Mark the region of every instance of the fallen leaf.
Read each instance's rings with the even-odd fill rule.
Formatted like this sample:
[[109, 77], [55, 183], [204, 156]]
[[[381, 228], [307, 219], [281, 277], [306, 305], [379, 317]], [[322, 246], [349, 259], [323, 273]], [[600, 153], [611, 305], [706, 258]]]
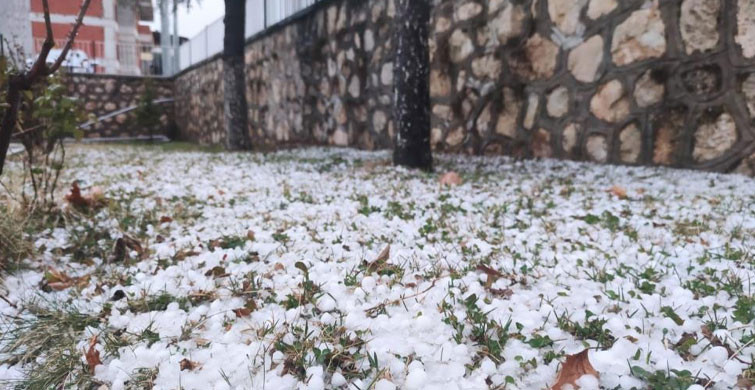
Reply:
[[386, 261], [389, 259], [390, 255], [390, 244], [389, 244], [385, 246], [385, 247], [379, 254], [375, 260], [372, 262]]
[[737, 354], [728, 344], [723, 342], [720, 338], [713, 333], [707, 325], [702, 325], [701, 332], [705, 338], [709, 341], [711, 345], [718, 347], [722, 347], [726, 349], [729, 358]]
[[188, 257], [196, 256], [200, 254], [201, 253], [191, 250], [182, 250], [178, 252], [173, 257], [175, 261], [182, 261], [186, 259]]
[[183, 371], [187, 370], [192, 371], [197, 368], [199, 364], [188, 359], [184, 358], [184, 359], [180, 361], [180, 370]]
[[487, 279], [485, 284], [485, 288], [490, 289], [497, 280], [501, 278], [507, 278], [511, 279], [511, 277], [506, 275], [483, 264], [479, 264], [476, 269], [483, 272], [487, 275]]
[[738, 376], [737, 386], [741, 389], [745, 389], [752, 390], [755, 386], [755, 382], [753, 382], [753, 378], [749, 378], [744, 375], [746, 374], [741, 374], [743, 375]]
[[369, 274], [380, 270], [390, 257], [390, 244], [388, 244], [378, 255], [370, 264], [369, 262], [367, 269]]
[[75, 208], [81, 209], [98, 208], [104, 206], [106, 202], [102, 188], [98, 187], [92, 187], [90, 190], [88, 195], [83, 195], [77, 181], [73, 181], [70, 192], [65, 196], [65, 200]]
[[439, 181], [441, 186], [455, 186], [462, 185], [463, 181], [460, 175], [454, 171], [450, 171], [440, 176]]
[[65, 200], [73, 206], [81, 208], [88, 206], [88, 202], [84, 199], [81, 193], [78, 183], [74, 181], [72, 185], [69, 194], [65, 195]]
[[229, 276], [224, 267], [220, 266], [215, 266], [210, 270], [205, 273], [205, 276], [212, 276], [216, 278], [224, 277]]
[[589, 361], [588, 350], [584, 350], [576, 355], [567, 355], [566, 360], [562, 366], [555, 383], [551, 388], [551, 390], [565, 390], [569, 388], [578, 389], [580, 388], [576, 385], [576, 381], [583, 376], [587, 375], [591, 375], [599, 379], [599, 374], [593, 367]]
[[211, 341], [207, 339], [202, 338], [198, 338], [194, 340], [197, 346], [200, 347], [205, 347], [209, 345], [210, 345]]
[[626, 199], [627, 197], [627, 193], [626, 189], [620, 186], [614, 186], [608, 191], [612, 194], [620, 199]]
[[117, 239], [114, 245], [111, 255], [110, 260], [113, 262], [122, 262], [128, 259], [131, 251], [135, 251], [140, 257], [144, 254], [144, 250], [141, 244], [136, 240], [127, 235], [123, 235], [123, 236]]
[[159, 222], [160, 224], [173, 222], [173, 218], [172, 218], [169, 216], [165, 216], [161, 217]]
[[280, 263], [276, 263], [274, 266], [274, 270], [276, 271], [280, 271], [285, 270], [285, 266], [284, 265]]
[[61, 291], [74, 286], [82, 288], [88, 284], [89, 280], [89, 274], [81, 277], [70, 277], [64, 272], [51, 268], [44, 274], [44, 278], [41, 284], [44, 291], [48, 288], [55, 291]]
[[255, 241], [255, 234], [253, 230], [248, 230], [247, 235], [247, 239], [250, 241]]
[[504, 289], [500, 289], [490, 288], [489, 291], [495, 296], [503, 297], [504, 298], [508, 298], [512, 296], [514, 291], [508, 288]]
[[239, 309], [234, 309], [232, 310], [234, 313], [238, 318], [245, 317], [249, 316], [252, 312], [252, 310], [248, 308], [237, 308]]
[[97, 337], [95, 334], [90, 340], [89, 346], [85, 353], [85, 358], [91, 374], [94, 374], [95, 371], [95, 367], [102, 364], [99, 351], [95, 349], [97, 341]]

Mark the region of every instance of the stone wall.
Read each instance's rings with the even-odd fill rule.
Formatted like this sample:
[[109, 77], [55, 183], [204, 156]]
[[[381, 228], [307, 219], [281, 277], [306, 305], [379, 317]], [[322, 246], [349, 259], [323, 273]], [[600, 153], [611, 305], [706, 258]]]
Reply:
[[[69, 95], [77, 98], [87, 114], [92, 114], [96, 117], [100, 117], [118, 110], [138, 105], [140, 97], [144, 92], [147, 84], [151, 83], [156, 99], [173, 98], [173, 80], [168, 78], [150, 78], [114, 75], [80, 74], [71, 74], [65, 76], [63, 80], [68, 88]], [[150, 136], [149, 130], [135, 123], [135, 110], [103, 120], [95, 124], [90, 128], [86, 130], [85, 137], [90, 138], [130, 137]], [[173, 103], [157, 105], [161, 112], [160, 123], [153, 130], [157, 132], [151, 135], [166, 135], [174, 125]]]
[[[663, 165], [721, 171], [737, 170], [752, 174], [755, 164], [755, 0], [468, 0], [462, 1], [436, 0], [432, 17], [431, 44], [432, 143], [434, 150], [475, 154], [504, 154], [522, 157], [549, 157], [623, 164]], [[333, 0], [324, 2], [249, 41], [246, 52], [250, 131], [257, 145], [306, 144], [348, 145], [369, 149], [391, 147], [394, 125], [391, 116], [394, 0]], [[184, 137], [204, 143], [223, 142], [221, 60], [215, 57], [177, 76], [176, 90], [179, 127]]]
[[183, 139], [204, 144], [221, 144], [224, 140], [224, 120], [222, 74], [222, 61], [215, 58], [203, 63], [189, 71], [177, 76], [174, 82], [176, 124], [180, 132], [179, 136]]

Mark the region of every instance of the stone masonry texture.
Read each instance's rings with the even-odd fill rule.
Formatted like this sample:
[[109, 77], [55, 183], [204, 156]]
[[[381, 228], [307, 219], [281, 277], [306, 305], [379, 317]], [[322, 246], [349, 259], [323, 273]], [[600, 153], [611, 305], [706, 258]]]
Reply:
[[[64, 76], [63, 81], [68, 89], [68, 94], [78, 100], [81, 107], [86, 113], [99, 117], [124, 109], [138, 105], [140, 96], [144, 93], [149, 82], [154, 91], [155, 99], [173, 98], [173, 80], [168, 78], [148, 78], [128, 76], [84, 74], [70, 74]], [[159, 123], [155, 127], [155, 133], [151, 134], [136, 123], [136, 111], [131, 111], [108, 118], [95, 124], [84, 133], [87, 138], [124, 138], [155, 135], [167, 135], [174, 123], [174, 104], [161, 104], [157, 106], [160, 111]]]
[[[754, 175], [755, 163], [755, 0], [435, 0], [430, 31], [432, 119], [432, 144], [435, 151], [474, 154], [501, 154], [524, 158], [544, 157], [634, 165], [658, 165]], [[246, 50], [247, 97], [249, 102], [249, 132], [256, 146], [333, 145], [372, 149], [391, 148], [395, 129], [392, 114], [395, 0], [330, 0], [318, 5], [249, 40]], [[223, 143], [221, 60], [215, 57], [183, 72], [175, 78], [176, 120], [182, 138], [206, 144]]]

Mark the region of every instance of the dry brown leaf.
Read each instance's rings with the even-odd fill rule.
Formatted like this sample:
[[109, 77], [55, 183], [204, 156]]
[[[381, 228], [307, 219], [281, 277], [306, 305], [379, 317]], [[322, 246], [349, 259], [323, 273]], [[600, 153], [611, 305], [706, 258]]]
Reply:
[[253, 230], [248, 230], [247, 235], [247, 239], [250, 241], [255, 241], [255, 234]]
[[77, 182], [73, 181], [70, 192], [65, 196], [65, 200], [75, 208], [81, 209], [98, 208], [104, 206], [106, 202], [102, 188], [98, 187], [92, 187], [90, 190], [88, 195], [83, 195]]
[[512, 296], [514, 291], [508, 288], [502, 289], [489, 288], [489, 291], [495, 296], [506, 298], [508, 298]]
[[81, 277], [70, 277], [64, 272], [51, 268], [45, 273], [42, 284], [42, 288], [48, 287], [55, 291], [61, 291], [74, 286], [82, 288], [88, 284], [90, 276], [86, 275]]
[[173, 222], [173, 218], [169, 216], [162, 216], [159, 222], [160, 224]]
[[737, 388], [751, 390], [755, 387], [755, 383], [752, 378], [747, 377], [743, 374], [738, 377], [737, 386], [739, 387]]
[[178, 261], [182, 261], [186, 259], [187, 257], [191, 257], [199, 255], [201, 253], [191, 250], [185, 250], [185, 249], [176, 253], [175, 257], [174, 255], [174, 260]]
[[128, 259], [130, 251], [135, 251], [141, 257], [144, 253], [144, 249], [140, 243], [135, 239], [127, 235], [123, 235], [123, 236], [117, 239], [114, 245], [110, 260], [114, 262], [122, 262]]
[[565, 390], [564, 386], [569, 385], [574, 389], [579, 389], [575, 382], [584, 375], [592, 375], [599, 379], [599, 374], [590, 363], [587, 349], [586, 349], [579, 353], [574, 355], [567, 355], [565, 363], [562, 366], [555, 383], [551, 388], [551, 390]]
[[248, 308], [237, 308], [239, 309], [234, 309], [232, 310], [234, 313], [238, 318], [245, 317], [249, 316], [252, 312], [252, 310]]
[[74, 181], [72, 185], [69, 194], [65, 195], [65, 200], [73, 206], [81, 208], [88, 206], [88, 202], [84, 199], [81, 193], [78, 183]]
[[372, 273], [380, 270], [390, 257], [390, 245], [389, 243], [367, 267], [368, 273]]
[[184, 359], [180, 361], [180, 370], [182, 371], [187, 370], [192, 371], [197, 368], [199, 364], [188, 359], [184, 358]]
[[440, 176], [439, 181], [441, 186], [455, 186], [462, 185], [463, 181], [460, 175], [454, 171], [450, 171]]
[[102, 364], [99, 351], [95, 349], [97, 342], [97, 337], [95, 334], [90, 340], [89, 346], [85, 353], [85, 358], [89, 369], [91, 374], [94, 374], [95, 371], [95, 367]]
[[275, 271], [281, 271], [285, 270], [285, 266], [283, 264], [279, 263], [275, 263], [274, 268]]
[[229, 276], [230, 274], [227, 273], [225, 268], [221, 266], [216, 266], [211, 269], [205, 273], [205, 276], [211, 276], [216, 278], [220, 278]]
[[483, 272], [487, 275], [487, 279], [485, 285], [486, 289], [490, 289], [491, 287], [497, 280], [507, 276], [500, 272], [480, 263], [476, 268], [476, 269]]
[[194, 340], [197, 346], [200, 347], [205, 347], [209, 345], [210, 345], [211, 341], [208, 339], [200, 338], [198, 338]]
[[626, 199], [627, 197], [627, 193], [626, 189], [620, 186], [614, 185], [609, 191], [609, 192], [620, 199]]

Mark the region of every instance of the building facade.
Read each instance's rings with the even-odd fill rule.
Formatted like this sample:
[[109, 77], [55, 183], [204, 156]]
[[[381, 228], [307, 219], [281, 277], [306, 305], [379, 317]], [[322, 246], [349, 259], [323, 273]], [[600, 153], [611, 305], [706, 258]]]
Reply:
[[2, 40], [3, 51], [7, 52], [11, 48], [19, 47], [25, 53], [31, 53], [33, 49], [33, 45], [31, 27], [29, 20], [30, 6], [30, 0], [3, 0], [3, 4], [0, 8], [0, 33]]
[[[92, 70], [97, 73], [103, 73], [127, 75], [145, 75], [150, 67], [144, 63], [151, 60], [145, 53], [151, 53], [153, 42], [149, 27], [139, 24], [140, 21], [152, 21], [154, 13], [151, 0], [139, 0], [135, 2], [119, 2], [115, 0], [92, 0], [86, 14], [73, 48], [84, 53], [93, 65]], [[46, 37], [46, 33], [42, 0], [5, 0], [16, 4], [10, 9], [18, 9], [14, 13], [17, 25], [27, 24], [30, 37], [22, 37], [17, 40], [26, 43], [27, 56], [38, 53]], [[81, 0], [57, 0], [49, 2], [52, 26], [57, 47], [62, 47], [79, 12]], [[6, 15], [0, 15], [4, 21]]]

